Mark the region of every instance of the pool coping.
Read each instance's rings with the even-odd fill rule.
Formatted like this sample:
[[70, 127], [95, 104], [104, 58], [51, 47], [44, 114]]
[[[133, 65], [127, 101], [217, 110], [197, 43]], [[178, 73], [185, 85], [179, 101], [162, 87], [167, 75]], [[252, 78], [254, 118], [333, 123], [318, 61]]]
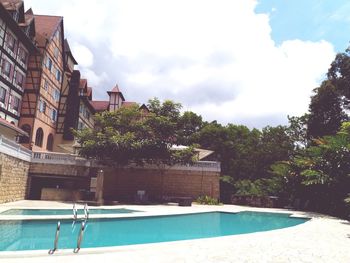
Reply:
[[[289, 214], [289, 217], [308, 219], [304, 224], [312, 220], [312, 216], [307, 216], [302, 212], [278, 209], [271, 209], [263, 211], [261, 209], [252, 207], [234, 207], [222, 205], [220, 206], [211, 206], [195, 205], [191, 207], [174, 207], [173, 211], [165, 210], [167, 211], [152, 211], [152, 208], [156, 207], [157, 209], [162, 207], [169, 208], [173, 206], [160, 206], [162, 205], [152, 206], [126, 205], [119, 205], [117, 206], [100, 207], [97, 209], [118, 209], [122, 208], [134, 210], [138, 210], [139, 212], [116, 214], [93, 214], [88, 218], [95, 219], [122, 218], [132, 218], [145, 217], [160, 216], [179, 215], [194, 214], [210, 212], [223, 212], [227, 213], [252, 212], [272, 213], [285, 214]], [[252, 233], [214, 237], [185, 240], [171, 241], [151, 243], [113, 246], [106, 247], [83, 248], [77, 253], [73, 253], [73, 249], [58, 249], [53, 255], [49, 255], [47, 250], [32, 250], [10, 251], [0, 251], [0, 258], [42, 257], [83, 255], [90, 254], [97, 254], [122, 251], [127, 251], [139, 248], [151, 246], [157, 244], [174, 244], [174, 242], [191, 242], [191, 241], [221, 238], [226, 238], [231, 236], [250, 235], [267, 232], [276, 231], [283, 231], [291, 227], [266, 231], [260, 231]], [[74, 220], [71, 215], [64, 216], [60, 215], [60, 216], [55, 215], [51, 216], [43, 215], [38, 216], [0, 216], [0, 221], [17, 220]], [[14, 206], [8, 209], [29, 209], [25, 206]], [[32, 208], [33, 209], [45, 209], [44, 206]], [[55, 209], [67, 209], [67, 207], [63, 207], [59, 208], [55, 207]], [[140, 210], [144, 208], [145, 212]], [[84, 218], [84, 217], [77, 219], [80, 220]], [[292, 227], [299, 227], [297, 225]]]
[[[267, 232], [282, 232], [287, 231], [291, 228], [296, 228], [308, 223], [314, 219], [309, 217], [308, 216], [308, 221], [306, 221], [301, 224], [296, 225], [278, 229], [259, 231], [248, 233], [240, 234], [201, 238], [181, 240], [158, 242], [125, 245], [109, 246], [101, 247], [83, 248], [76, 254], [72, 248], [66, 249], [59, 249], [52, 254], [49, 253], [49, 250], [32, 250], [10, 251], [0, 251], [0, 258], [14, 259], [17, 258], [29, 257], [42, 258], [47, 257], [74, 256], [85, 255], [100, 254], [133, 251], [139, 249], [148, 248], [155, 245], [165, 247], [169, 245], [176, 244], [184, 244], [199, 241], [204, 242], [207, 240], [211, 240], [213, 243], [215, 240], [220, 241], [227, 239], [229, 240], [232, 237], [261, 235]], [[218, 212], [231, 213], [233, 212], [217, 211], [209, 211], [205, 212], [186, 213], [189, 214], [196, 214], [201, 213]], [[255, 211], [245, 210], [239, 212], [257, 212]], [[175, 215], [183, 215], [183, 213], [179, 214], [167, 214], [168, 216]], [[166, 215], [151, 215], [154, 216], [167, 216]], [[272, 211], [267, 213], [273, 213]]]

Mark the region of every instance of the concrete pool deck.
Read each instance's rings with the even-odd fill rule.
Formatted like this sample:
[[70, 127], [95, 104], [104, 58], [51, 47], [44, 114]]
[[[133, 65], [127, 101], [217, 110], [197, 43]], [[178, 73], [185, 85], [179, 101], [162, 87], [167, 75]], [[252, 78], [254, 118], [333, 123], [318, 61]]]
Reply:
[[[108, 208], [123, 208], [144, 211], [131, 214], [119, 214], [114, 217], [177, 214], [216, 211], [236, 212], [243, 211], [278, 212], [292, 213], [296, 216], [308, 217], [312, 218], [305, 223], [292, 227], [270, 231], [220, 237], [159, 243], [102, 248], [82, 249], [77, 255], [70, 250], [59, 250], [53, 255], [48, 255], [46, 251], [0, 252], [0, 262], [10, 263], [15, 262], [110, 262], [191, 262], [303, 262], [321, 262], [350, 263], [350, 222], [319, 214], [293, 211], [282, 209], [255, 208], [231, 205], [213, 206], [194, 205], [190, 207], [181, 207], [170, 205], [139, 206], [135, 205], [120, 205], [116, 206], [108, 206]], [[11, 208], [72, 208], [72, 204], [66, 203], [42, 201], [19, 201], [0, 205], [0, 213]], [[0, 220], [11, 219], [6, 216], [0, 216]], [[21, 216], [13, 216], [12, 219], [20, 219]], [[27, 219], [32, 217], [22, 216]], [[91, 214], [91, 218], [97, 216]], [[96, 215], [100, 217], [107, 215]]]

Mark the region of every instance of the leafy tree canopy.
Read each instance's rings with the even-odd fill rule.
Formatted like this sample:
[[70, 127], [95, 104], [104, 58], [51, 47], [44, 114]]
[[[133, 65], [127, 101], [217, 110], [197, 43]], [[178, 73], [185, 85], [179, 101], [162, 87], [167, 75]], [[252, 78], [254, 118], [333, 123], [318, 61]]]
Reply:
[[327, 135], [335, 135], [339, 129], [341, 125], [341, 123], [347, 119], [347, 116], [344, 111], [344, 103], [343, 98], [338, 91], [336, 86], [333, 85], [331, 81], [324, 81], [320, 87], [314, 90], [315, 94], [311, 99], [311, 102], [309, 108], [309, 114], [307, 124], [307, 135], [309, 139], [321, 137]]
[[95, 118], [97, 128], [94, 130], [85, 129], [76, 133], [78, 141], [81, 145], [80, 154], [86, 157], [91, 157], [106, 161], [113, 161], [119, 165], [123, 165], [131, 163], [144, 164], [144, 163], [157, 164], [166, 164], [171, 165], [177, 163], [192, 163], [195, 159], [195, 152], [192, 146], [182, 150], [173, 150], [172, 147], [176, 142], [177, 135], [179, 131], [177, 127], [177, 121], [180, 117], [180, 111], [181, 105], [170, 101], [166, 101], [162, 103], [157, 99], [153, 99], [149, 101], [150, 113], [145, 117], [141, 115], [138, 106], [121, 108], [114, 112], [104, 112], [96, 115]]

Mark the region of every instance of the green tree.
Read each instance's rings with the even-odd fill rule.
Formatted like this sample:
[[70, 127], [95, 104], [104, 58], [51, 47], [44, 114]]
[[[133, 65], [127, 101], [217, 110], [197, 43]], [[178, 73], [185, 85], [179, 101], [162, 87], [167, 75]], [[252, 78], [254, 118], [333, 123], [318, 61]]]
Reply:
[[300, 190], [294, 192], [295, 196], [304, 199], [310, 200], [313, 208], [320, 211], [342, 216], [347, 216], [349, 212], [344, 201], [350, 192], [350, 123], [346, 122], [342, 124], [341, 130], [336, 135], [330, 136], [326, 136], [314, 140], [314, 144], [310, 146], [287, 162], [276, 164], [272, 168], [276, 175], [282, 176], [287, 184], [294, 183], [293, 187]]
[[170, 165], [178, 163], [190, 163], [195, 161], [195, 154], [193, 146], [186, 149], [173, 151], [171, 147], [175, 142], [178, 131], [175, 119], [178, 118], [177, 113], [180, 105], [167, 100], [164, 104], [159, 103], [159, 107], [153, 107], [151, 112], [146, 118], [142, 118], [138, 106], [127, 108], [122, 108], [114, 112], [104, 112], [95, 116], [97, 129], [93, 130], [86, 129], [75, 133], [81, 146], [80, 154], [89, 158], [95, 158], [104, 161], [112, 161], [116, 164], [123, 165], [131, 163], [142, 164], [147, 163], [159, 165]]
[[198, 133], [203, 126], [203, 124], [202, 117], [193, 112], [189, 111], [185, 111], [179, 119], [178, 124], [179, 133], [178, 136], [177, 140], [178, 144], [187, 145], [193, 144], [197, 139], [199, 135]]
[[345, 101], [345, 102], [347, 106], [350, 99], [350, 50], [348, 47], [345, 52], [337, 54], [328, 71], [327, 76], [328, 78], [331, 82], [337, 89], [340, 94], [345, 97], [347, 101]]
[[289, 135], [290, 140], [294, 142], [295, 150], [301, 149], [305, 148], [308, 145], [309, 141], [307, 137], [307, 125], [308, 119], [309, 117], [307, 113], [299, 117], [295, 116], [288, 116], [289, 125], [287, 129], [288, 137]]
[[309, 108], [309, 115], [307, 123], [307, 135], [309, 139], [313, 139], [327, 135], [335, 135], [339, 129], [341, 125], [341, 123], [347, 119], [347, 116], [344, 111], [344, 104], [342, 98], [334, 85], [329, 81], [324, 81], [319, 88], [314, 90], [315, 94], [311, 99], [311, 102]]

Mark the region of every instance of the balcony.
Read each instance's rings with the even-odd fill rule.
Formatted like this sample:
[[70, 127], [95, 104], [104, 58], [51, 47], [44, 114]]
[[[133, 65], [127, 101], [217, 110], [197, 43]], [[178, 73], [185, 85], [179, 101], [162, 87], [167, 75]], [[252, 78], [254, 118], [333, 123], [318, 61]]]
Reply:
[[24, 161], [30, 162], [31, 161], [32, 151], [31, 151], [12, 140], [9, 139], [1, 135], [0, 136], [0, 153], [3, 153], [16, 158], [20, 159]]

